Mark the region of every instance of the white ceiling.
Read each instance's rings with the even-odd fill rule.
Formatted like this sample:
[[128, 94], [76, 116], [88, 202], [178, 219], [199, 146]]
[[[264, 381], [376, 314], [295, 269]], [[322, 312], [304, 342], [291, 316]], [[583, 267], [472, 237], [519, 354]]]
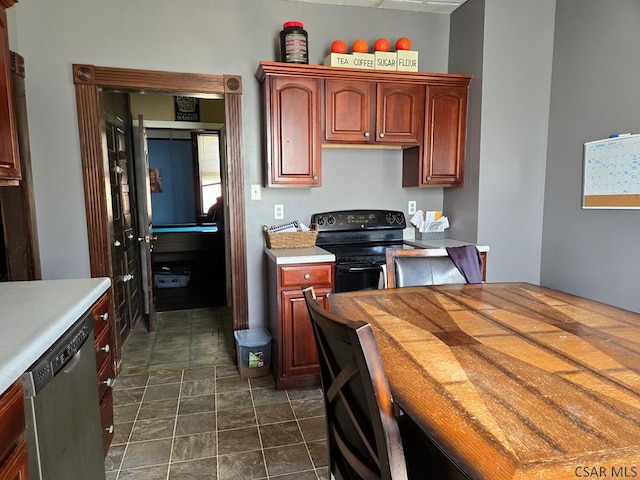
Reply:
[[289, 0], [310, 3], [318, 3], [334, 5], [340, 5], [362, 7], [401, 10], [421, 12], [439, 13], [450, 14], [467, 0]]

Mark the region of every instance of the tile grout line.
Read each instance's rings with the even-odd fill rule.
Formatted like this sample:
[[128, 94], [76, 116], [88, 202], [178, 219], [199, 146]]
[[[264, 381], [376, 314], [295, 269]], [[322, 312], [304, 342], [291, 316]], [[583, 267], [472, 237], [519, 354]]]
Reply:
[[299, 430], [302, 437], [303, 442], [308, 455], [315, 474], [317, 479], [319, 480], [318, 468], [316, 466], [312, 456], [309, 449], [308, 443], [306, 439], [303, 431], [300, 425], [299, 419], [297, 414], [291, 403], [291, 399], [287, 390], [286, 392], [287, 398], [295, 420]]
[[268, 480], [270, 477], [265, 455], [264, 446], [260, 429], [258, 419], [257, 411], [255, 403], [253, 388], [251, 381], [251, 379], [248, 379], [249, 389], [251, 397], [252, 404], [257, 431], [260, 444], [260, 449], [262, 456], [265, 469], [266, 479]]
[[132, 426], [131, 430], [128, 435], [127, 439], [120, 463], [117, 471], [116, 480], [120, 477], [121, 472], [125, 457], [128, 450], [135, 427], [139, 417], [143, 401], [146, 394], [150, 379], [151, 375], [147, 373], [147, 378], [142, 396], [140, 400]]
[[166, 480], [169, 480], [170, 476], [171, 466], [173, 458], [173, 450], [175, 442], [177, 427], [177, 423], [179, 410], [182, 397], [182, 391], [184, 379], [185, 372], [183, 368], [181, 372], [180, 382], [180, 386], [178, 394], [178, 400], [175, 413], [173, 430], [171, 439], [171, 443], [167, 468]]
[[214, 374], [214, 401], [215, 423], [216, 421], [215, 428], [216, 450], [216, 479], [219, 479], [220, 475], [220, 470], [219, 447], [219, 435], [218, 412], [218, 392], [217, 385], [218, 373], [218, 369], [215, 365], [213, 368]]

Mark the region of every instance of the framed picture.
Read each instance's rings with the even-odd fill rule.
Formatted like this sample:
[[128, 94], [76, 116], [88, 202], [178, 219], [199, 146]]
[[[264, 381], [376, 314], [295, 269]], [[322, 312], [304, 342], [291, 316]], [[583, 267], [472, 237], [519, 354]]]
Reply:
[[175, 116], [175, 121], [185, 121], [198, 122], [200, 121], [199, 104], [199, 99], [194, 97], [180, 96], [174, 96]]
[[149, 168], [149, 173], [150, 193], [158, 193], [162, 192], [162, 188], [161, 169], [159, 168]]

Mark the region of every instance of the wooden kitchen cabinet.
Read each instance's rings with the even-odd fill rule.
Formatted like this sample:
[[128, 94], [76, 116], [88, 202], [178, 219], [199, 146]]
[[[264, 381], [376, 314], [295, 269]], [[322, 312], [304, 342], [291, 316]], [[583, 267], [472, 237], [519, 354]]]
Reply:
[[387, 82], [365, 82], [358, 80], [326, 79], [324, 90], [325, 107], [324, 130], [324, 139], [327, 143], [375, 145], [395, 145], [399, 146], [418, 145], [423, 137], [424, 101], [424, 85]]
[[467, 86], [457, 86], [441, 85], [427, 87], [426, 116], [425, 122], [426, 126], [424, 142], [418, 147], [405, 150], [403, 154], [403, 187], [418, 186], [462, 186], [464, 178], [464, 165], [466, 138], [467, 110]]
[[24, 438], [25, 424], [25, 415], [23, 393], [21, 383], [18, 379], [0, 398], [0, 480], [28, 480], [27, 444]]
[[276, 388], [280, 390], [320, 385], [320, 376], [317, 352], [311, 322], [302, 291], [302, 286], [313, 285], [317, 295], [326, 305], [326, 295], [334, 291], [334, 263], [330, 262], [277, 265], [271, 258], [268, 262], [268, 278], [269, 328], [272, 338], [272, 366], [276, 380]]
[[471, 75], [370, 70], [272, 62], [261, 62], [255, 77], [263, 84], [266, 140], [265, 186], [306, 187], [321, 185], [321, 146], [357, 145], [370, 147], [393, 146], [403, 149], [402, 187], [438, 187], [461, 186], [463, 182], [467, 118], [467, 97]]
[[14, 108], [11, 65], [9, 47], [8, 32], [6, 8], [10, 7], [16, 2], [13, 0], [0, 0], [0, 7], [0, 186], [17, 186], [21, 177], [20, 159], [19, 155], [17, 126]]
[[321, 166], [320, 162], [321, 148], [318, 118], [320, 114], [320, 80], [313, 78], [305, 78], [286, 76], [268, 76], [264, 81], [264, 94], [266, 109], [265, 121], [267, 134], [266, 139], [267, 160], [265, 186], [316, 187], [321, 186]]
[[105, 457], [114, 435], [113, 414], [113, 405], [112, 386], [114, 382], [113, 339], [112, 335], [113, 333], [111, 318], [109, 314], [110, 297], [106, 292], [92, 306], [91, 311], [94, 321], [94, 329], [97, 369], [98, 395], [100, 402], [100, 413], [103, 432], [103, 449]]

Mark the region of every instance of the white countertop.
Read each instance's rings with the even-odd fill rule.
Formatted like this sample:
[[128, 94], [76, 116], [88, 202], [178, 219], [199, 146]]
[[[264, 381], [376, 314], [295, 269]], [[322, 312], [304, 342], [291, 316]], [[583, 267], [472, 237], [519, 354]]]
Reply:
[[91, 278], [87, 279], [53, 280], [14, 282], [0, 282], [0, 395], [14, 383], [74, 322], [80, 318], [109, 287], [111, 282], [108, 278]]
[[456, 247], [468, 245], [475, 245], [480, 252], [489, 252], [489, 246], [483, 245], [477, 245], [471, 242], [462, 241], [453, 239], [431, 240], [404, 239], [404, 244], [420, 248], [439, 249], [443, 250], [440, 252], [443, 256], [447, 256], [446, 247]]
[[315, 246], [314, 247], [304, 248], [274, 249], [265, 248], [265, 252], [277, 265], [286, 264], [311, 263], [318, 262], [335, 262], [335, 255], [319, 247]]

